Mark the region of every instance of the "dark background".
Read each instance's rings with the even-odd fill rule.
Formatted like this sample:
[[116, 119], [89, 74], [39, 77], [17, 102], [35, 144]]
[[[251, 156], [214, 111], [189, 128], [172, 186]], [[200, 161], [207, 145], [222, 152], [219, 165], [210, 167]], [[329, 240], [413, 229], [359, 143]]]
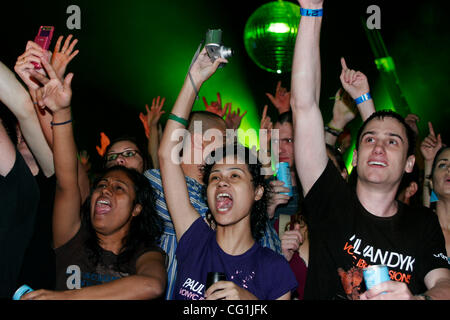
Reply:
[[[243, 109], [250, 108], [245, 120], [252, 126], [258, 125], [263, 106], [270, 103], [264, 92], [274, 93], [277, 81], [282, 80], [284, 86], [290, 88], [290, 74], [273, 74], [258, 68], [245, 51], [243, 40], [243, 32], [246, 21], [255, 10], [268, 1], [241, 0], [219, 1], [164, 1], [160, 0], [148, 1], [60, 1], [15, 1], [3, 2], [1, 12], [2, 35], [0, 60], [12, 69], [18, 56], [23, 53], [27, 40], [33, 40], [40, 25], [55, 25], [55, 34], [51, 46], [52, 50], [58, 36], [72, 33], [79, 41], [76, 47], [80, 52], [67, 69], [75, 74], [73, 82], [73, 113], [76, 139], [79, 149], [87, 149], [94, 163], [98, 157], [95, 146], [100, 144], [100, 132], [104, 130], [110, 138], [126, 133], [145, 137], [138, 115], [153, 98], [159, 95], [166, 97], [164, 123], [181, 87], [193, 54], [208, 28], [222, 28], [224, 44], [233, 47], [235, 54], [227, 67], [219, 71], [202, 89], [200, 96], [205, 95], [209, 101], [215, 100], [215, 92], [220, 91], [224, 99]], [[449, 18], [442, 7], [443, 1], [380, 1], [350, 0], [344, 1], [326, 0], [321, 40], [322, 78], [321, 106], [325, 123], [331, 119], [332, 102], [329, 98], [339, 89], [340, 57], [344, 55], [350, 68], [362, 71], [368, 76], [377, 109], [383, 109], [387, 94], [375, 65], [373, 53], [361, 24], [361, 18], [367, 19], [366, 8], [374, 3], [381, 8], [381, 34], [388, 50], [395, 62], [400, 85], [412, 111], [421, 117], [419, 125], [421, 139], [428, 134], [427, 121], [432, 121], [437, 132], [441, 132], [448, 143], [450, 135], [448, 97]], [[67, 6], [77, 4], [81, 10], [81, 30], [67, 30]], [[195, 107], [201, 109], [203, 104], [200, 98]], [[269, 113], [274, 117], [276, 109], [272, 107]]]

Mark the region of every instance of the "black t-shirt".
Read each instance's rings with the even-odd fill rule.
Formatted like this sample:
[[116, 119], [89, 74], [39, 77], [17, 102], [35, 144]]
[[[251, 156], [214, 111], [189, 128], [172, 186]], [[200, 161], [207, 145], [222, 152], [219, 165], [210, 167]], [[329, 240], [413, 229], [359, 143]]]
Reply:
[[36, 181], [20, 153], [16, 149], [16, 160], [13, 167], [6, 177], [0, 176], [0, 298], [11, 298], [15, 290], [24, 255], [33, 234], [34, 223], [40, 195]]
[[406, 283], [413, 294], [425, 292], [424, 277], [429, 271], [439, 268], [449, 268], [445, 255], [445, 241], [436, 215], [427, 208], [412, 208], [398, 201], [398, 211], [393, 217], [381, 218], [370, 213], [361, 205], [354, 190], [341, 177], [331, 161], [329, 161], [325, 170], [306, 196], [304, 204], [307, 216], [310, 239], [310, 248], [308, 272], [305, 290], [305, 299], [356, 299], [366, 290], [362, 274], [362, 268], [371, 265], [383, 264], [388, 266], [391, 280], [401, 281]]
[[56, 183], [56, 176], [46, 177], [40, 169], [35, 178], [40, 190], [40, 199], [34, 229], [34, 234], [26, 251], [18, 283], [20, 285], [25, 283], [34, 289], [46, 289], [53, 290], [55, 286], [55, 256], [52, 241], [52, 220]]
[[109, 251], [102, 250], [100, 259], [103, 263], [94, 264], [90, 258], [85, 244], [88, 234], [86, 227], [83, 224], [77, 234], [65, 244], [55, 250], [56, 258], [56, 290], [78, 289], [84, 287], [106, 283], [127, 276], [136, 274], [136, 262], [141, 255], [149, 251], [153, 251], [160, 252], [165, 258], [165, 252], [156, 246], [142, 246], [136, 250], [134, 256], [125, 264], [121, 266], [120, 270], [116, 267], [118, 256]]

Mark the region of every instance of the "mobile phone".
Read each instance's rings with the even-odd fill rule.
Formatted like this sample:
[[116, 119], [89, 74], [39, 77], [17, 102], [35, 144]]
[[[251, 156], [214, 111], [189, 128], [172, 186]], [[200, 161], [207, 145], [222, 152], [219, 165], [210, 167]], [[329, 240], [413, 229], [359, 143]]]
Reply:
[[[46, 50], [50, 47], [50, 45], [53, 35], [54, 31], [54, 27], [52, 26], [40, 26], [38, 33], [34, 40], [39, 46]], [[35, 67], [35, 69], [41, 69], [41, 65], [39, 63], [33, 62], [32, 62]]]

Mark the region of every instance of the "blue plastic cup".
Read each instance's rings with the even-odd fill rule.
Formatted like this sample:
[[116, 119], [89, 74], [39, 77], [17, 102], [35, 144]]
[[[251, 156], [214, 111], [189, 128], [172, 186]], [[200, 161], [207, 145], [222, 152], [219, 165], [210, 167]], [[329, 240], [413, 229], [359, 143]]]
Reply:
[[25, 294], [33, 291], [34, 290], [27, 285], [22, 285], [22, 286], [18, 288], [14, 294], [12, 299], [15, 300], [20, 300], [21, 297]]

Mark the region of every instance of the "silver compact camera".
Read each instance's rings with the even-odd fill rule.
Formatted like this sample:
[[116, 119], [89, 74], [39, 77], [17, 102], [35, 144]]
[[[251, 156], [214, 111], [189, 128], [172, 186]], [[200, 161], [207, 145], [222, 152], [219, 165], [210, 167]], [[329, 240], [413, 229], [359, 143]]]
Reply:
[[207, 53], [210, 58], [212, 62], [219, 58], [227, 59], [233, 55], [233, 52], [231, 48], [222, 45], [222, 29], [209, 29], [206, 34], [205, 46]]

